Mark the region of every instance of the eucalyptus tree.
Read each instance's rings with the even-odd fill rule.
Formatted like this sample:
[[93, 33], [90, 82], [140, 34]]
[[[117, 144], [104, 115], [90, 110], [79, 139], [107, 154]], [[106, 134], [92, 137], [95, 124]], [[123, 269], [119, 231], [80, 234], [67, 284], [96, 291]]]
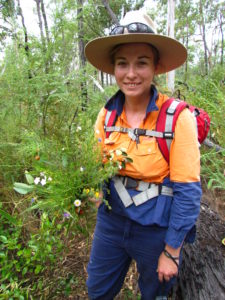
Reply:
[[14, 0], [0, 0], [0, 41], [3, 46], [4, 46], [4, 40], [9, 36], [14, 37], [15, 35], [15, 31], [13, 19], [15, 18], [16, 12], [15, 4]]

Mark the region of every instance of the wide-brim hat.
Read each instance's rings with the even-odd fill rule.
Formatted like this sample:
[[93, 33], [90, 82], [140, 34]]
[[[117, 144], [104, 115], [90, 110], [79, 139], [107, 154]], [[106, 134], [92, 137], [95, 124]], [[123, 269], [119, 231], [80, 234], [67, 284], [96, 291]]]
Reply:
[[[127, 13], [123, 19], [121, 20], [120, 25], [124, 26], [124, 33], [121, 34], [111, 35], [94, 39], [87, 44], [85, 48], [85, 54], [87, 59], [93, 66], [102, 71], [109, 74], [114, 74], [114, 67], [111, 55], [114, 48], [118, 45], [133, 43], [145, 43], [150, 44], [155, 47], [158, 51], [159, 55], [159, 63], [156, 70], [155, 74], [160, 74], [168, 72], [177, 68], [183, 64], [186, 60], [187, 56], [187, 51], [185, 47], [178, 41], [174, 39], [167, 36], [157, 34], [154, 24], [150, 17], [140, 11], [132, 11]], [[147, 25], [149, 29], [150, 33], [129, 33], [125, 26], [134, 23], [139, 23]]]

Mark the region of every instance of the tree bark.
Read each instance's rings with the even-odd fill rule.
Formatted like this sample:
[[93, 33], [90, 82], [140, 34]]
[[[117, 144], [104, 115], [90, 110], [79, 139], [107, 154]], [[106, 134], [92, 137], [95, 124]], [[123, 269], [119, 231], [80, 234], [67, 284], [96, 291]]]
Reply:
[[221, 12], [220, 15], [220, 19], [219, 17], [220, 22], [219, 25], [221, 33], [221, 45], [222, 43], [221, 48], [221, 55], [220, 64], [223, 65], [224, 57], [224, 41], [223, 26], [223, 16]]
[[28, 57], [29, 57], [29, 53], [28, 38], [27, 27], [26, 29], [24, 17], [20, 3], [20, 0], [17, 0], [18, 8], [18, 13], [21, 17], [23, 29], [24, 32], [25, 46], [24, 45], [25, 52], [27, 56]]
[[40, 3], [41, 3], [40, 0], [33, 0], [36, 2], [37, 10], [39, 25], [40, 32], [41, 38], [42, 43], [43, 51], [46, 52], [46, 47], [44, 34], [43, 30], [42, 17], [41, 19]]
[[222, 243], [222, 240], [225, 236], [225, 222], [220, 219], [219, 215], [210, 209], [204, 202], [201, 206], [201, 211], [199, 219], [197, 223], [197, 238], [194, 244], [185, 245], [183, 251], [183, 261], [177, 284], [174, 290], [172, 299], [181, 300], [218, 300], [216, 299], [225, 300], [225, 278], [224, 274], [225, 266], [225, 247]]
[[204, 48], [204, 54], [205, 70], [205, 74], [208, 75], [208, 57], [207, 53], [208, 49], [206, 39], [206, 34], [205, 25], [204, 14], [203, 9], [202, 0], [200, 0], [199, 4], [199, 8], [201, 23], [201, 30], [203, 42]]
[[[168, 36], [172, 38], [174, 38], [174, 28], [175, 10], [175, 0], [168, 0]], [[167, 82], [168, 88], [172, 93], [174, 90], [174, 84], [175, 76], [175, 72], [174, 70], [167, 73]]]
[[[83, 17], [83, 0], [78, 0], [77, 2], [78, 6], [77, 10], [78, 26], [78, 33], [79, 47], [79, 51], [80, 67], [82, 71], [84, 79], [85, 77], [86, 79], [86, 73], [85, 69], [86, 63], [86, 59], [84, 53], [85, 42], [84, 41], [84, 36]], [[82, 104], [82, 110], [85, 110], [87, 105], [87, 98], [88, 100], [87, 93], [87, 86], [85, 78], [81, 83], [80, 86], [81, 86]]]
[[47, 19], [45, 11], [45, 8], [43, 0], [41, 0], [40, 5], [41, 3], [41, 9], [44, 22], [46, 36], [48, 44], [50, 43], [49, 31]]
[[102, 2], [104, 6], [107, 11], [113, 22], [114, 23], [117, 25], [119, 25], [119, 21], [115, 14], [110, 7], [109, 2], [106, 0], [102, 0]]

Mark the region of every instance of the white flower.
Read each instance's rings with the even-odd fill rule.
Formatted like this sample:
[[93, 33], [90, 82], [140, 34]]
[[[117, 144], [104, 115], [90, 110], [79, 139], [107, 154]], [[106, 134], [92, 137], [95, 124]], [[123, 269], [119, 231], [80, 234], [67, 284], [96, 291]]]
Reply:
[[52, 178], [50, 177], [49, 176], [48, 181], [52, 181]]
[[44, 172], [40, 172], [40, 176], [44, 177], [45, 175], [45, 173]]
[[120, 165], [118, 167], [120, 171], [122, 168], [122, 166]]
[[96, 134], [100, 134], [100, 132], [97, 128], [96, 133]]
[[82, 167], [80, 167], [80, 171], [83, 172], [84, 170], [84, 168]]
[[114, 157], [114, 153], [111, 153], [110, 156], [109, 160], [110, 159], [112, 161]]
[[76, 132], [77, 130], [77, 132], [82, 130], [81, 126], [77, 126]]
[[122, 151], [118, 149], [115, 151], [117, 156], [118, 156], [122, 155]]
[[35, 185], [37, 185], [40, 181], [40, 177], [36, 177], [34, 180]]
[[79, 207], [81, 205], [81, 201], [78, 199], [77, 198], [74, 202], [75, 207]]
[[66, 148], [62, 148], [62, 151], [66, 150], [64, 149]]
[[43, 186], [46, 184], [46, 179], [42, 179], [40, 183], [41, 183], [42, 187]]
[[128, 150], [126, 148], [122, 147], [121, 150], [122, 152], [126, 152]]

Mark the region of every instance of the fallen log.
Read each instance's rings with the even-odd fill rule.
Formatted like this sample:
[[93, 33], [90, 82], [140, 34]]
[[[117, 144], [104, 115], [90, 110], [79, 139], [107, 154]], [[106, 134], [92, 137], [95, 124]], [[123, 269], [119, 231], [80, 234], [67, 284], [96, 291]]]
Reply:
[[225, 238], [225, 223], [216, 212], [212, 211], [207, 204], [201, 204], [201, 212], [197, 224], [197, 238], [194, 244], [185, 244], [183, 252], [183, 261], [177, 284], [174, 289], [172, 299], [175, 300], [225, 300], [225, 247], [222, 243], [222, 239]]

